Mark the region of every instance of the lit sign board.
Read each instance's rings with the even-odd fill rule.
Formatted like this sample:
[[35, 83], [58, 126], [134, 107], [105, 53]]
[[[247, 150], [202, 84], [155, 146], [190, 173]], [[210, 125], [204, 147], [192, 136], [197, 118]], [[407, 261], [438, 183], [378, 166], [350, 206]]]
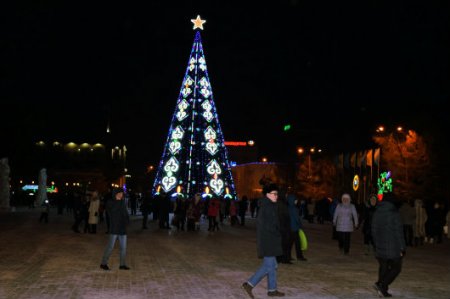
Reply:
[[[23, 191], [31, 191], [36, 192], [38, 189], [38, 185], [24, 185], [22, 188]], [[50, 186], [52, 187], [47, 187], [47, 193], [56, 193], [58, 192], [58, 188], [54, 186]]]
[[227, 141], [223, 143], [227, 146], [247, 146], [247, 142], [241, 141]]

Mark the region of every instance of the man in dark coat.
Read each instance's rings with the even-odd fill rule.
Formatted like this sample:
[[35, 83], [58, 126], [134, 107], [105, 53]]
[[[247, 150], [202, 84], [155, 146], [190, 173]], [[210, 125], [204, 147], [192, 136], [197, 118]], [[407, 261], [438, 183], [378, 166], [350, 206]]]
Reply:
[[109, 240], [106, 248], [105, 249], [100, 268], [104, 270], [109, 270], [108, 261], [114, 247], [115, 242], [118, 238], [120, 246], [120, 265], [119, 269], [124, 270], [129, 270], [130, 268], [125, 264], [127, 241], [127, 233], [126, 229], [129, 222], [129, 216], [127, 208], [125, 202], [124, 197], [124, 193], [123, 189], [117, 189], [113, 191], [113, 200], [107, 201], [106, 209], [110, 218]]
[[249, 296], [253, 298], [252, 290], [266, 275], [268, 282], [268, 296], [275, 297], [280, 297], [284, 296], [284, 293], [277, 290], [277, 263], [276, 256], [282, 255], [281, 238], [277, 208], [278, 188], [275, 184], [269, 184], [263, 188], [264, 198], [261, 198], [258, 203], [259, 207], [259, 210], [257, 218], [257, 250], [259, 258], [263, 258], [263, 262], [261, 266], [248, 281], [243, 284], [242, 286]]
[[393, 296], [388, 291], [389, 286], [401, 272], [402, 264], [402, 259], [405, 254], [406, 247], [403, 232], [403, 226], [398, 209], [400, 205], [398, 200], [393, 193], [386, 193], [383, 197], [383, 201], [378, 204], [372, 219], [372, 236], [375, 248], [376, 257], [378, 261], [379, 265], [378, 281], [374, 284], [374, 288], [380, 297], [389, 297]]

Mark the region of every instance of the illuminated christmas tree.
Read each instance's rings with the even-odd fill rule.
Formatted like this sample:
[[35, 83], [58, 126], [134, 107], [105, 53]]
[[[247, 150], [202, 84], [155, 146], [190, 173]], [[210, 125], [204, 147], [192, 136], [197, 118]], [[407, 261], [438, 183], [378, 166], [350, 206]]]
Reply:
[[189, 198], [193, 198], [194, 194], [199, 193], [212, 196], [220, 196], [226, 198], [236, 198], [236, 193], [227, 152], [214, 101], [201, 39], [200, 31], [206, 21], [197, 16], [192, 22], [194, 23], [195, 37], [191, 53], [179, 96], [160, 163], [157, 172], [153, 188], [154, 195], [162, 191], [174, 195], [182, 195]]

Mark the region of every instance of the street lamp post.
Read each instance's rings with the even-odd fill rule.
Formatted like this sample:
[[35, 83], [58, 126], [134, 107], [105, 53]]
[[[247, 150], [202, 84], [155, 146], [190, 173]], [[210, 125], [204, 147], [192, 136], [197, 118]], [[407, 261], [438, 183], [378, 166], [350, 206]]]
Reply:
[[402, 135], [406, 137], [402, 127], [400, 126], [399, 125], [396, 129], [396, 131], [394, 139], [396, 140], [396, 142], [399, 152], [404, 164], [405, 176], [405, 183], [408, 183], [408, 166], [406, 156], [403, 152], [403, 151], [405, 147], [405, 143], [400, 141], [399, 136]]
[[[316, 153], [316, 148], [315, 147], [311, 147], [310, 149], [309, 147], [307, 159], [308, 159], [308, 174], [307, 179], [310, 180], [312, 179], [312, 155]], [[302, 147], [298, 147], [300, 148], [297, 148], [297, 152], [300, 156], [301, 155], [305, 152], [305, 149]], [[319, 153], [323, 150], [319, 149], [317, 151]]]
[[386, 137], [392, 136], [392, 140], [393, 140], [398, 150], [398, 152], [403, 163], [405, 184], [409, 182], [408, 176], [408, 171], [407, 154], [404, 153], [405, 147], [405, 142], [407, 142], [400, 139], [406, 138], [406, 134], [402, 126], [397, 126], [396, 130], [389, 132], [388, 134], [383, 126], [379, 126], [376, 131], [378, 133], [382, 134]]

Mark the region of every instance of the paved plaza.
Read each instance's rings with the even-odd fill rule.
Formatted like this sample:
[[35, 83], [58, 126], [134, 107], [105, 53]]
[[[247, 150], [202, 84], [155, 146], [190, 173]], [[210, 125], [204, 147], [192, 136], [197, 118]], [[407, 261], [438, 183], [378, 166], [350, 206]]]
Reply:
[[[249, 298], [241, 288], [241, 284], [259, 267], [261, 261], [256, 256], [255, 219], [248, 218], [246, 227], [232, 227], [225, 223], [219, 232], [207, 233], [206, 223], [202, 223], [201, 232], [177, 232], [173, 230], [159, 230], [156, 223], [150, 221], [148, 230], [141, 230], [141, 216], [133, 216], [129, 230], [127, 263], [132, 269], [128, 271], [118, 269], [118, 247], [115, 248], [109, 264], [111, 271], [103, 271], [98, 267], [107, 241], [105, 224], [100, 224], [97, 234], [74, 233], [70, 228], [73, 220], [70, 215], [57, 215], [55, 210], [51, 211], [49, 224], [38, 223], [39, 210], [19, 209], [15, 213], [0, 213], [0, 299], [24, 299], [28, 298], [53, 299], [86, 299], [197, 298]], [[349, 256], [340, 255], [336, 242], [331, 239], [331, 227], [329, 223], [324, 225], [305, 223], [305, 230], [309, 240], [309, 247], [305, 254], [307, 262], [295, 262], [291, 265], [281, 264], [278, 270], [278, 288], [287, 294], [285, 298], [378, 298], [372, 286], [377, 276], [377, 263], [374, 257], [365, 255], [360, 230], [354, 232]], [[418, 248], [408, 248], [402, 272], [389, 290], [395, 298], [450, 298], [450, 240], [445, 239], [443, 243], [435, 245], [427, 244]], [[254, 290], [255, 298], [268, 298], [265, 279]]]

